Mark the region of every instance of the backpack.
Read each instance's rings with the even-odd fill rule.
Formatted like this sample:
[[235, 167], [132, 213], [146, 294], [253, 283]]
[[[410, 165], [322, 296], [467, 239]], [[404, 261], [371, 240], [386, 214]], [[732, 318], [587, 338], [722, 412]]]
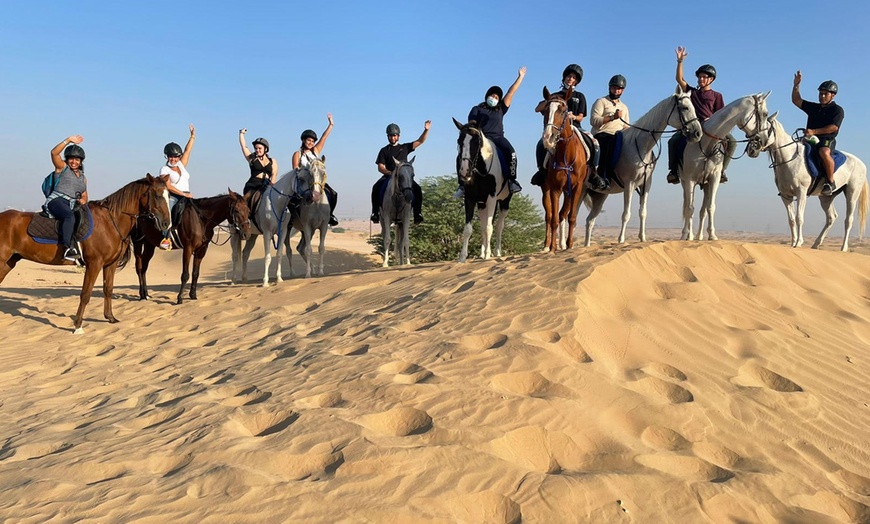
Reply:
[[46, 198], [53, 192], [56, 187], [59, 180], [58, 173], [53, 171], [48, 175], [46, 176], [42, 183], [41, 188], [43, 193]]

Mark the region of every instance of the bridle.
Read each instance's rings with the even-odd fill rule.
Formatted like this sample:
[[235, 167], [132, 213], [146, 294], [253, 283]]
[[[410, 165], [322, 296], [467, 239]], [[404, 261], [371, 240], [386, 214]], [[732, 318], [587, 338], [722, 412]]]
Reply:
[[[473, 178], [475, 173], [482, 177], [487, 173], [481, 173], [477, 167], [481, 159], [485, 138], [480, 130], [476, 128], [466, 126], [461, 133], [458, 140], [459, 150], [459, 155], [457, 159], [457, 175], [461, 171], [459, 168], [462, 161], [467, 159], [462, 157], [463, 147], [463, 137], [467, 135], [471, 137], [471, 142], [470, 149], [474, 150], [474, 155], [469, 157], [469, 179]], [[492, 165], [486, 165], [484, 161], [484, 166], [488, 173]], [[475, 142], [478, 142], [477, 147], [475, 147]]]

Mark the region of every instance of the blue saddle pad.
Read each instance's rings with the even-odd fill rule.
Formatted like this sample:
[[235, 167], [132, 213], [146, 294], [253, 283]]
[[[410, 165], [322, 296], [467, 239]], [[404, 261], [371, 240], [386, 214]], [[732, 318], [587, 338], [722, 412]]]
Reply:
[[[58, 232], [58, 221], [45, 215], [39, 214], [35, 214], [28, 226], [27, 232], [35, 242], [42, 244], [60, 244], [61, 242]], [[90, 208], [86, 205], [80, 208], [76, 213], [78, 220], [74, 234], [74, 239], [78, 241], [84, 241], [93, 233], [93, 220]]]
[[615, 140], [611, 157], [609, 165], [611, 168], [616, 165], [620, 156], [623, 145], [623, 139], [624, 139], [622, 131], [618, 131], [615, 136]]
[[[808, 170], [814, 180], [820, 175], [819, 165], [820, 163], [820, 157], [816, 148], [805, 146], [805, 162]], [[837, 150], [832, 150], [832, 156], [835, 165], [834, 169], [835, 173], [846, 161], [846, 156], [841, 152]]]

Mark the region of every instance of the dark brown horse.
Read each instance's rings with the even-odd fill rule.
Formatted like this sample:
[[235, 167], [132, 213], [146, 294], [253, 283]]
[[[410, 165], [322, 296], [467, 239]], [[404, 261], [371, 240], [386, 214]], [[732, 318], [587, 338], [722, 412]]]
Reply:
[[[130, 183], [104, 199], [88, 203], [93, 219], [93, 232], [88, 238], [80, 242], [84, 262], [86, 267], [78, 309], [74, 320], [75, 334], [83, 333], [82, 324], [84, 311], [89, 301], [97, 276], [103, 270], [104, 317], [111, 323], [119, 322], [112, 313], [112, 296], [115, 271], [126, 263], [129, 257], [130, 233], [140, 216], [154, 223], [158, 229], [168, 229], [170, 222], [167, 191], [163, 181], [149, 174], [144, 178]], [[35, 242], [27, 233], [27, 228], [35, 213], [10, 210], [0, 213], [0, 283], [20, 259], [24, 259], [48, 265], [73, 265], [63, 258], [64, 245], [58, 244], [43, 244]]]
[[[219, 224], [225, 221], [244, 239], [249, 235], [249, 208], [244, 198], [228, 188], [229, 194], [189, 200], [181, 215], [176, 231], [183, 250], [181, 283], [177, 298], [177, 304], [182, 304], [184, 289], [190, 276], [189, 268], [191, 256], [194, 257], [192, 278], [189, 295], [192, 300], [197, 300], [197, 288], [200, 266], [214, 235], [215, 229]], [[140, 219], [133, 236], [136, 271], [139, 278], [139, 300], [148, 300], [146, 274], [155, 249], [163, 238], [163, 234], [149, 221]]]
[[[587, 154], [581, 138], [567, 117], [568, 110], [566, 103], [573, 91], [573, 87], [563, 96], [559, 94], [551, 95], [545, 86], [543, 93], [545, 101], [538, 105], [544, 116], [543, 144], [550, 153], [547, 163], [547, 175], [542, 186], [546, 225], [545, 251], [553, 252], [560, 246], [559, 237], [561, 232], [566, 248], [570, 249], [573, 245], [573, 239], [578, 206], [587, 176]], [[568, 218], [567, 238], [559, 225]], [[565, 197], [560, 211], [558, 202], [563, 193]]]

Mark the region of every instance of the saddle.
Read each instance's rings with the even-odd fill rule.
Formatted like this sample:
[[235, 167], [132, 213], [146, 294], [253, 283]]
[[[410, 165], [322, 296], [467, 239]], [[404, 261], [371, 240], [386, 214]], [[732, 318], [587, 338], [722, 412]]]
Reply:
[[[35, 214], [28, 225], [27, 234], [36, 242], [42, 244], [60, 244], [59, 223], [57, 219], [48, 216], [45, 212]], [[93, 232], [93, 219], [89, 208], [86, 204], [85, 206], [80, 206], [75, 209], [75, 228], [73, 237], [75, 241], [82, 241], [88, 238]]]

